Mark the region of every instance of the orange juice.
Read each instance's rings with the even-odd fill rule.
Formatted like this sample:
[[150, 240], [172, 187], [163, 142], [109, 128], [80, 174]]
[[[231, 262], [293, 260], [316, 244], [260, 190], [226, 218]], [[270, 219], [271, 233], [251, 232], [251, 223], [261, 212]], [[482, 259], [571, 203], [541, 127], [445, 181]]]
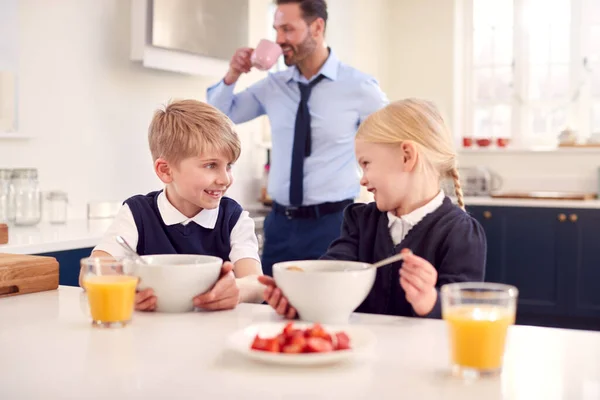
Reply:
[[94, 321], [109, 322], [125, 322], [131, 319], [134, 306], [135, 291], [138, 281], [136, 277], [123, 275], [105, 275], [101, 276], [93, 276], [85, 278], [83, 284], [86, 289], [90, 308], [90, 312]]
[[471, 368], [479, 370], [495, 370], [501, 368], [508, 327], [514, 323], [514, 311], [503, 307], [483, 305], [464, 305], [451, 308], [444, 313], [443, 318], [447, 321], [449, 329], [452, 362], [460, 367]]

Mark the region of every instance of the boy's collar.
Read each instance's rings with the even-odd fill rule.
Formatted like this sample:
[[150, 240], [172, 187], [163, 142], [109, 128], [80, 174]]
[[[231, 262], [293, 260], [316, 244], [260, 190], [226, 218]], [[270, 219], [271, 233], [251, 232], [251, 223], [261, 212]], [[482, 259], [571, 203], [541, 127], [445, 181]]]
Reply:
[[179, 224], [187, 225], [188, 223], [192, 221], [201, 226], [208, 229], [214, 229], [219, 211], [219, 207], [212, 209], [204, 209], [190, 219], [184, 215], [176, 208], [168, 200], [164, 190], [158, 195], [157, 202], [160, 215], [164, 223], [168, 226]]

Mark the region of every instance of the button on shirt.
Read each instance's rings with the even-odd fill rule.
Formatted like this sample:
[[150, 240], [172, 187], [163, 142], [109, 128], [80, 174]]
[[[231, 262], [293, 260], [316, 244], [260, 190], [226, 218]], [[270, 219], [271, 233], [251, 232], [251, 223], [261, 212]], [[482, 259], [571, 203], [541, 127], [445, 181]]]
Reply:
[[[100, 242], [94, 249], [104, 251], [115, 257], [126, 256], [125, 252], [114, 239], [116, 235], [120, 235], [135, 249], [138, 243], [138, 231], [131, 211], [128, 205], [124, 204], [117, 214], [114, 220]], [[243, 211], [230, 234], [231, 248], [229, 256], [232, 263], [244, 258], [251, 258], [261, 262], [258, 253], [258, 244], [255, 232], [255, 226], [247, 211]], [[210, 209], [204, 209], [192, 218], [188, 218], [170, 203], [163, 190], [158, 196], [157, 203], [160, 215], [163, 221], [167, 225], [181, 224], [186, 225], [193, 222], [207, 229], [214, 229], [220, 208]]]
[[394, 213], [390, 212], [387, 213], [388, 219], [388, 226], [392, 240], [395, 246], [399, 244], [406, 236], [411, 229], [415, 226], [428, 214], [433, 212], [442, 205], [445, 195], [443, 191], [440, 191], [432, 200], [423, 206], [405, 215], [398, 217]]
[[[310, 81], [322, 74], [326, 77], [313, 88], [308, 104], [311, 117], [312, 147], [311, 155], [304, 160], [304, 187], [303, 206], [344, 200], [357, 197], [359, 193], [359, 170], [354, 153], [354, 137], [359, 124], [370, 114], [386, 105], [388, 101], [374, 78], [339, 61], [334, 52], [330, 50], [330, 55], [320, 70]], [[289, 205], [291, 158], [294, 136], [296, 114], [300, 100], [298, 82], [310, 83], [295, 66], [282, 71], [273, 73], [240, 93], [234, 94], [234, 85], [227, 85], [222, 81], [208, 89], [207, 96], [208, 102], [222, 111], [235, 123], [242, 123], [266, 114], [270, 120], [272, 141], [271, 165], [269, 177], [268, 192], [273, 200], [283, 205]]]

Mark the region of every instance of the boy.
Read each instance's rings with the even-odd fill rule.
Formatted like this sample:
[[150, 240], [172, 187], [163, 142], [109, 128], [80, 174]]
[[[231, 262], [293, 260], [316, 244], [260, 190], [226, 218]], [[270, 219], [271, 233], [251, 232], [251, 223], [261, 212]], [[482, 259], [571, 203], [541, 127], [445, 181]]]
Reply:
[[[194, 298], [194, 305], [205, 309], [214, 310], [234, 308], [239, 302], [262, 302], [262, 285], [255, 279], [262, 273], [253, 221], [238, 203], [223, 195], [233, 182], [231, 167], [240, 155], [241, 147], [239, 139], [230, 120], [222, 113], [208, 104], [193, 100], [184, 100], [171, 103], [163, 110], [156, 110], [149, 128], [149, 143], [156, 174], [165, 185], [165, 190], [134, 196], [126, 200], [111, 226], [92, 253], [93, 257], [118, 257], [126, 254], [114, 239], [116, 235], [122, 236], [140, 255], [155, 254], [203, 254], [217, 256], [225, 260], [219, 280], [211, 290]], [[156, 298], [150, 288], [136, 294], [136, 310], [153, 311], [156, 306]]]

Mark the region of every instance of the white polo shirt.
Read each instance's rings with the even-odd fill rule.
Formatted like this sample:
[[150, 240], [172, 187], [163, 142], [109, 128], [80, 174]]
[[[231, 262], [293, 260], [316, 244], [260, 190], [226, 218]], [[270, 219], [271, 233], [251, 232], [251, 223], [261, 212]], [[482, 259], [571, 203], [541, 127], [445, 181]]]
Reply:
[[[94, 249], [106, 252], [115, 257], [126, 256], [125, 250], [115, 241], [115, 236], [120, 235], [135, 249], [138, 243], [138, 231], [131, 211], [128, 205], [124, 204], [121, 208], [100, 242]], [[242, 212], [230, 235], [231, 249], [229, 256], [230, 260], [234, 263], [240, 259], [251, 258], [260, 262], [258, 251], [258, 243], [255, 232], [255, 223], [246, 210]], [[210, 209], [204, 209], [190, 219], [174, 207], [167, 198], [163, 190], [158, 196], [157, 203], [160, 215], [165, 225], [170, 226], [178, 224], [186, 225], [193, 222], [207, 229], [214, 229], [220, 208]]]

